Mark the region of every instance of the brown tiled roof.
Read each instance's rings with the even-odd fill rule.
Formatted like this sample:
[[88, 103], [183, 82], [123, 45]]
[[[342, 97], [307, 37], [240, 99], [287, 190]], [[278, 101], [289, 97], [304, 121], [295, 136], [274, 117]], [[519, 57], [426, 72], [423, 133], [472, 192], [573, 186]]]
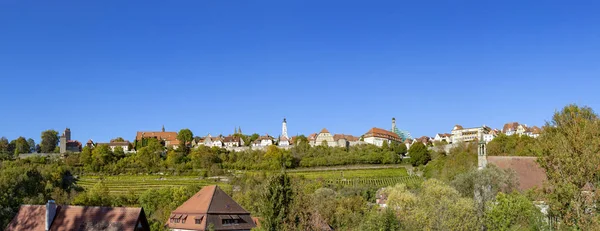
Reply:
[[232, 135], [228, 136], [227, 136], [223, 138], [223, 142], [240, 142], [240, 137], [238, 136], [239, 137], [230, 136]]
[[333, 137], [334, 141], [338, 141], [340, 139], [345, 139], [350, 142], [357, 141], [359, 140], [359, 138], [351, 135], [339, 134], [335, 134]]
[[[244, 209], [216, 185], [202, 187], [202, 189], [171, 213], [170, 218], [176, 218], [187, 217], [186, 221], [176, 223], [170, 219], [167, 222], [167, 226], [172, 229], [202, 230], [206, 230], [209, 224], [214, 224], [214, 230], [250, 230], [256, 226], [249, 212]], [[235, 219], [240, 218], [238, 225], [223, 225], [223, 219]], [[195, 219], [199, 219], [200, 224], [196, 224]]]
[[541, 128], [537, 127], [538, 126], [534, 126], [531, 128], [531, 132], [534, 134], [541, 134], [542, 131]]
[[510, 130], [516, 130], [519, 125], [519, 123], [517, 122], [509, 122], [511, 123], [507, 123], [503, 126], [502, 133], [505, 133]]
[[282, 137], [281, 136], [279, 140], [282, 141], [289, 141], [289, 139], [287, 137], [283, 136]]
[[458, 125], [455, 125], [456, 130], [461, 130], [464, 128], [462, 126], [457, 124]]
[[384, 130], [386, 129], [376, 128], [375, 127], [371, 129], [366, 133], [364, 135], [365, 138], [370, 137], [376, 137], [388, 139], [398, 141], [402, 141], [402, 139], [395, 133], [390, 131]]
[[69, 140], [66, 142], [66, 146], [69, 147], [82, 147], [82, 145], [79, 141], [75, 140]]
[[138, 131], [136, 135], [136, 140], [140, 141], [142, 139], [142, 135], [143, 133], [143, 137], [147, 138], [154, 137], [160, 140], [171, 141], [176, 141], [177, 139], [177, 132], [159, 132], [161, 131], [155, 132], [151, 132], [153, 131], [146, 132]]
[[314, 141], [316, 138], [317, 134], [315, 133], [313, 133], [309, 135], [307, 139], [310, 141]]
[[519, 190], [525, 190], [530, 189], [535, 187], [542, 188], [544, 182], [547, 180], [545, 170], [539, 166], [539, 165], [536, 161], [537, 157], [506, 156], [505, 156], [487, 156], [488, 163], [493, 164], [497, 166], [502, 169], [512, 169], [515, 171], [518, 178], [519, 186]]
[[324, 128], [319, 132], [322, 133], [331, 133], [325, 128]]
[[[85, 230], [135, 230], [136, 225], [141, 222], [144, 227], [149, 230], [148, 224], [142, 208], [110, 207], [65, 206], [57, 206], [56, 214], [50, 228], [50, 231]], [[20, 230], [45, 231], [46, 213], [46, 205], [22, 205], [17, 214], [9, 224], [5, 231]]]
[[412, 139], [406, 139], [404, 143], [407, 144], [411, 144], [412, 143]]

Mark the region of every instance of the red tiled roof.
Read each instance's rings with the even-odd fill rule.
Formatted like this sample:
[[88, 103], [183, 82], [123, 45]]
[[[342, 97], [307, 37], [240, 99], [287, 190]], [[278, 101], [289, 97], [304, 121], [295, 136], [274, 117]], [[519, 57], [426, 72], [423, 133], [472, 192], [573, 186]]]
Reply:
[[366, 133], [364, 135], [365, 138], [370, 137], [376, 137], [388, 139], [398, 141], [402, 141], [402, 139], [396, 133], [379, 128], [375, 128], [375, 127], [371, 129]]
[[223, 138], [223, 142], [240, 142], [240, 137], [238, 136], [233, 136], [229, 135], [231, 136], [227, 136]]
[[462, 126], [457, 124], [458, 125], [455, 125], [456, 130], [461, 130], [464, 128]]
[[176, 141], [177, 139], [177, 132], [151, 132], [153, 131], [146, 132], [138, 131], [136, 135], [136, 140], [140, 141], [142, 139], [142, 135], [145, 138], [149, 138], [154, 137], [160, 140], [171, 141]]
[[[209, 224], [213, 224], [215, 230], [250, 230], [256, 226], [249, 212], [244, 209], [216, 185], [202, 187], [202, 189], [171, 213], [171, 218], [175, 218], [179, 217], [188, 216], [188, 219], [184, 222], [175, 222], [170, 219], [167, 222], [167, 226], [172, 229], [201, 230], [206, 230]], [[236, 225], [223, 226], [223, 219], [235, 219], [240, 218], [240, 222]], [[195, 219], [200, 219], [200, 224], [196, 224]]]
[[[148, 231], [149, 228], [142, 208], [110, 207], [65, 206], [57, 206], [56, 214], [50, 228], [50, 231], [85, 230], [134, 230], [139, 221]], [[9, 224], [6, 229], [6, 231], [18, 230], [45, 231], [46, 213], [46, 205], [22, 205], [17, 214]]]
[[310, 141], [314, 141], [316, 138], [317, 134], [315, 133], [311, 134], [310, 134], [307, 139]]
[[322, 133], [331, 133], [325, 128], [324, 128], [319, 132]]
[[534, 134], [541, 134], [542, 131], [541, 128], [537, 127], [538, 126], [534, 126], [531, 128], [531, 132]]
[[536, 161], [537, 157], [508, 156], [507, 156], [487, 156], [488, 163], [493, 164], [497, 166], [502, 169], [512, 169], [515, 171], [518, 178], [519, 186], [519, 190], [525, 190], [530, 189], [535, 187], [542, 188], [544, 182], [547, 180], [545, 170], [539, 166], [539, 165]]
[[339, 134], [335, 134], [333, 137], [334, 141], [338, 141], [340, 139], [345, 139], [350, 142], [358, 141], [359, 139], [360, 138], [351, 135]]
[[502, 133], [505, 133], [510, 130], [515, 131], [519, 125], [519, 123], [517, 122], [509, 122], [511, 123], [507, 123], [503, 126]]

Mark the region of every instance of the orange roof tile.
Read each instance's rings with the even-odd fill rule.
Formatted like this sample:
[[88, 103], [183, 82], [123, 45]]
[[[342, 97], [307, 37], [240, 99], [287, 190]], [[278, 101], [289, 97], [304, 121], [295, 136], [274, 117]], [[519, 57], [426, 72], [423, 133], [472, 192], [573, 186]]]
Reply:
[[493, 164], [497, 166], [502, 169], [512, 169], [515, 171], [518, 178], [519, 186], [519, 190], [525, 190], [530, 189], [535, 187], [542, 188], [543, 184], [547, 179], [545, 170], [539, 166], [539, 165], [536, 161], [537, 157], [508, 156], [507, 156], [487, 156], [488, 163]]
[[366, 133], [364, 135], [365, 138], [370, 137], [376, 137], [388, 139], [397, 141], [401, 142], [403, 140], [398, 136], [399, 135], [395, 133], [384, 129], [374, 127], [371, 129]]
[[319, 132], [322, 133], [331, 133], [325, 128], [324, 128]]

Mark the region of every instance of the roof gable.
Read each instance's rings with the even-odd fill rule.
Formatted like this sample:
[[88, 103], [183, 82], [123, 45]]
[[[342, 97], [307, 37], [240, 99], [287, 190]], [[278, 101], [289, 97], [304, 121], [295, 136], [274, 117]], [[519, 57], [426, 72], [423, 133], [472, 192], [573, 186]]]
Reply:
[[[113, 207], [64, 206], [57, 206], [56, 214], [50, 228], [51, 231], [76, 230], [134, 230], [138, 222], [142, 222], [144, 226], [147, 226], [147, 221], [143, 217], [143, 212], [142, 208]], [[46, 205], [22, 205], [17, 214], [9, 224], [6, 230], [18, 230], [45, 231], [46, 209]]]

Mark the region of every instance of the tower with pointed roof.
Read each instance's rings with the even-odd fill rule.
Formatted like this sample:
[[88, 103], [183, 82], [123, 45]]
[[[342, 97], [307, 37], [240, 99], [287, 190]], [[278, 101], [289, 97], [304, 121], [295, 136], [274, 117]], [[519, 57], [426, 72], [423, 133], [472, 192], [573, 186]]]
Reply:
[[281, 136], [287, 138], [285, 139], [289, 139], [287, 132], [287, 124], [285, 116], [282, 123], [282, 131]]
[[165, 132], [165, 128], [163, 124], [162, 126], [162, 130], [160, 131]]

